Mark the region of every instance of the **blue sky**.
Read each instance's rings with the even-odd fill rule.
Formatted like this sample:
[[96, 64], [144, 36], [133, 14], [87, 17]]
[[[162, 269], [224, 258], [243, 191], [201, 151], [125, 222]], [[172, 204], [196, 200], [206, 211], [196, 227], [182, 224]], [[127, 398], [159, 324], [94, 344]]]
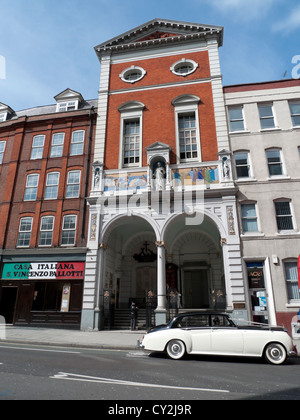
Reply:
[[[224, 85], [282, 79], [286, 72], [286, 78], [290, 78], [293, 67], [292, 58], [300, 53], [300, 0], [157, 0], [133, 2], [117, 0], [0, 0], [0, 102], [7, 104], [16, 110], [55, 103], [53, 97], [65, 89], [70, 88], [81, 92], [85, 99], [96, 99], [99, 85], [100, 66], [93, 47], [154, 18], [160, 18], [223, 26], [224, 30], [224, 45], [220, 50], [221, 65]], [[5, 73], [2, 67], [5, 62]]]

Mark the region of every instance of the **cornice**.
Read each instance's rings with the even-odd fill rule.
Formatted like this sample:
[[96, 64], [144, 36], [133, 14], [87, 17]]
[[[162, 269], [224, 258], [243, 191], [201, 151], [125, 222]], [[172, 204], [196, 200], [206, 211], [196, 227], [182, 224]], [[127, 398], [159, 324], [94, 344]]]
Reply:
[[[221, 46], [223, 41], [223, 27], [217, 26], [211, 26], [193, 23], [159, 19], [155, 19], [147, 23], [122, 34], [103, 43], [95, 47], [95, 50], [99, 58], [105, 53], [122, 52], [145, 48], [153, 48], [153, 47], [170, 45], [178, 43], [196, 41], [200, 39], [206, 39], [213, 36], [217, 38], [219, 46]], [[148, 36], [156, 32], [158, 30], [171, 34], [170, 36], [144, 40]], [[176, 32], [176, 36], [173, 32]]]

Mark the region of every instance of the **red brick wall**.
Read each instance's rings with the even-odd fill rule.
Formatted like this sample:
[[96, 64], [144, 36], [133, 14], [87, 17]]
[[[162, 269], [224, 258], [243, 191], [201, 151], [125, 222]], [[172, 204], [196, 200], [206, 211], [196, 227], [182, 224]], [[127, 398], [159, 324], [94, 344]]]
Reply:
[[[0, 127], [0, 140], [7, 140], [7, 145], [4, 157], [3, 165], [0, 165], [0, 248], [12, 249], [16, 247], [20, 218], [29, 216], [33, 218], [33, 224], [30, 248], [38, 247], [38, 240], [41, 217], [47, 215], [55, 215], [55, 222], [52, 247], [60, 246], [61, 233], [63, 216], [69, 214], [77, 214], [77, 225], [76, 246], [85, 246], [88, 226], [88, 214], [85, 210], [86, 204], [85, 198], [90, 192], [85, 188], [86, 184], [91, 185], [91, 164], [93, 160], [93, 154], [96, 122], [94, 115], [92, 130], [92, 139], [89, 147], [90, 122], [88, 112], [83, 114], [66, 114], [62, 118], [62, 114], [52, 117], [31, 117], [22, 127], [18, 128], [20, 122], [10, 122], [7, 129]], [[65, 195], [68, 175], [69, 170], [81, 170], [80, 198], [76, 199], [66, 199]], [[47, 173], [55, 171], [60, 173], [58, 196], [57, 200], [44, 200], [45, 185]], [[33, 173], [39, 174], [39, 182], [36, 201], [23, 201], [27, 175]], [[85, 130], [84, 155], [76, 156], [69, 156], [72, 132], [79, 130]], [[53, 134], [59, 132], [65, 132], [63, 157], [57, 158], [50, 158], [50, 148]], [[36, 160], [30, 160], [33, 137], [40, 134], [45, 134], [43, 158]]]
[[296, 312], [278, 312], [276, 313], [277, 325], [279, 326], [283, 326], [287, 329], [289, 334], [292, 335], [291, 324], [293, 318], [296, 317], [297, 317], [298, 311]]
[[[217, 146], [215, 121], [211, 83], [209, 81], [191, 85], [184, 82], [194, 80], [210, 78], [210, 70], [208, 52], [201, 52], [171, 56], [112, 65], [110, 77], [110, 91], [119, 91], [109, 97], [105, 157], [105, 169], [117, 169], [119, 162], [120, 133], [121, 115], [118, 110], [120, 106], [128, 101], [141, 101], [145, 106], [143, 114], [143, 159], [142, 166], [146, 166], [146, 147], [158, 141], [169, 144], [172, 148], [170, 164], [176, 163], [176, 148], [175, 115], [172, 101], [177, 97], [184, 94], [200, 96], [199, 113], [202, 160], [207, 161], [217, 160]], [[170, 67], [182, 58], [191, 59], [199, 64], [198, 70], [186, 77], [176, 76], [170, 71]], [[119, 76], [123, 71], [133, 65], [142, 67], [147, 73], [142, 80], [132, 85], [121, 80]], [[136, 87], [152, 86], [151, 89], [137, 91]], [[164, 88], [155, 88], [160, 85], [164, 85]], [[165, 86], [172, 83], [172, 87]]]
[[[148, 86], [152, 86], [169, 83], [174, 83], [182, 81], [186, 81], [209, 78], [210, 74], [209, 56], [207, 51], [203, 51], [201, 52], [191, 53], [157, 58], [118, 64], [113, 64], [111, 67], [110, 80], [110, 91], [125, 89], [127, 90], [132, 88]], [[178, 76], [170, 71], [170, 66], [183, 58], [190, 59], [199, 64], [199, 66], [193, 74], [184, 77]], [[143, 79], [133, 84], [123, 82], [119, 76], [123, 71], [132, 66], [132, 65], [143, 68], [146, 72], [146, 74]]]
[[114, 169], [118, 168], [121, 115], [118, 110], [119, 106], [128, 101], [140, 101], [146, 106], [143, 115], [143, 161], [142, 165], [146, 167], [146, 152], [145, 148], [158, 141], [169, 144], [172, 148], [171, 159], [171, 164], [177, 163], [175, 155], [176, 149], [175, 118], [174, 108], [171, 102], [178, 96], [185, 94], [192, 94], [200, 97], [199, 111], [200, 131], [202, 155], [202, 161], [212, 161], [217, 160], [217, 146], [215, 120], [211, 84], [209, 83], [204, 83], [199, 85], [178, 87], [159, 89], [149, 91], [135, 92], [118, 95], [112, 95], [109, 99], [109, 106], [105, 158], [105, 163], [106, 169]]

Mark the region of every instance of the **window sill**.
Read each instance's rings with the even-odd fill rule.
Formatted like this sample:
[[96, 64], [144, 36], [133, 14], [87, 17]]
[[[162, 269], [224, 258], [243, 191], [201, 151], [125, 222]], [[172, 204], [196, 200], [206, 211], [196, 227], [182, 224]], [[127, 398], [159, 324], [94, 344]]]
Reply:
[[292, 229], [290, 230], [286, 230], [280, 231], [276, 233], [276, 236], [287, 236], [296, 235], [300, 235], [300, 232], [298, 230]]
[[244, 134], [248, 134], [251, 132], [248, 130], [243, 130], [239, 131], [229, 131], [229, 135], [233, 135], [238, 134], [236, 135]]
[[286, 180], [290, 180], [291, 178], [290, 176], [284, 175], [275, 175], [277, 176], [272, 176], [267, 178], [267, 181], [271, 181]]
[[245, 232], [247, 233], [243, 233], [239, 236], [243, 239], [244, 238], [258, 238], [265, 237], [265, 234], [261, 232]]
[[282, 131], [282, 129], [278, 127], [272, 127], [274, 128], [270, 128], [260, 129], [260, 132], [264, 133], [265, 132], [271, 132], [278, 131]]
[[252, 177], [245, 177], [241, 178], [237, 178], [235, 181], [238, 183], [247, 182], [257, 182], [257, 179]]
[[295, 300], [292, 302], [290, 302], [285, 305], [287, 309], [288, 308], [297, 308], [298, 311], [300, 304], [300, 300]]

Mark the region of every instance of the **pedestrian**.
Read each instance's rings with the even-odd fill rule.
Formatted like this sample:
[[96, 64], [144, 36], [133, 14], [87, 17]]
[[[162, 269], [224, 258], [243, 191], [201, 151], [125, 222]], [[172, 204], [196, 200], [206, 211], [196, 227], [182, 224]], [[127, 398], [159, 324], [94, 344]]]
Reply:
[[135, 303], [136, 302], [132, 302], [130, 307], [131, 323], [131, 328], [132, 332], [134, 329], [135, 331], [137, 318], [138, 312], [138, 308]]

